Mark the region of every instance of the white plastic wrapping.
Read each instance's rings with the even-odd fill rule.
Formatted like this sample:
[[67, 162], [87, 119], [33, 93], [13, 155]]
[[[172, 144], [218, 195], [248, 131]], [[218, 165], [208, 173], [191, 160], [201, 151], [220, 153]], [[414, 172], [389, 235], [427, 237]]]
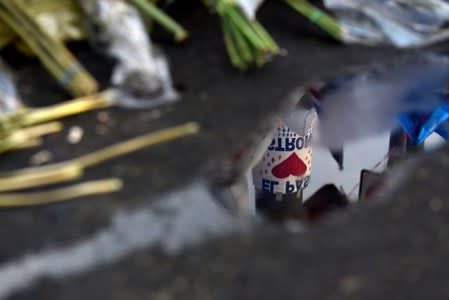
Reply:
[[123, 0], [79, 0], [80, 4], [90, 20], [95, 41], [105, 44], [107, 53], [116, 59], [117, 63], [112, 75], [112, 85], [117, 88], [113, 94], [120, 104], [130, 108], [150, 107], [177, 100], [177, 94], [173, 88], [167, 61], [162, 52], [154, 48], [146, 31], [145, 26], [136, 9]]
[[265, 0], [236, 0], [236, 2], [243, 11], [248, 18], [252, 20], [254, 20], [256, 15], [257, 10]]
[[18, 97], [16, 89], [9, 72], [4, 64], [0, 60], [0, 115], [6, 113], [14, 112], [22, 105]]
[[343, 27], [346, 34], [343, 38], [346, 42], [353, 43], [378, 44], [382, 42], [391, 44], [400, 48], [420, 47], [444, 40], [449, 38], [449, 27], [446, 25], [449, 20], [449, 2], [442, 0], [324, 0], [325, 6], [336, 14]]

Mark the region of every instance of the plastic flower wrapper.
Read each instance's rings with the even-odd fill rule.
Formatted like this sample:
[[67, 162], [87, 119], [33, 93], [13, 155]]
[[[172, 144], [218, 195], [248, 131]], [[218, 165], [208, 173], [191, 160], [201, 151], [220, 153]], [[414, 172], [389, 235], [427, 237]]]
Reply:
[[345, 31], [348, 33], [345, 42], [352, 43], [377, 44], [382, 42], [391, 44], [397, 47], [403, 48], [424, 46], [444, 40], [449, 38], [449, 28], [445, 25], [449, 19], [449, 2], [441, 0], [383, 0], [379, 1], [365, 0], [324, 0], [325, 6], [336, 14]]
[[35, 10], [36, 20], [52, 37], [58, 40], [80, 40], [85, 38], [85, 34], [81, 25], [81, 15], [79, 8], [73, 0], [45, 1], [39, 1], [35, 0], [35, 9], [32, 5], [30, 8], [31, 12]]
[[17, 91], [10, 75], [10, 72], [4, 63], [0, 60], [0, 115], [7, 113], [11, 113], [17, 111], [22, 105], [17, 93]]
[[[81, 24], [81, 14], [75, 0], [18, 0], [26, 5], [26, 9], [34, 18], [37, 23], [53, 38], [59, 41], [78, 40], [85, 38], [85, 34]], [[32, 54], [32, 52], [23, 42], [15, 39], [16, 34], [12, 29], [2, 22], [0, 22], [0, 49], [13, 41], [18, 46], [19, 50], [23, 51], [27, 54]]]
[[353, 80], [342, 84], [339, 89], [326, 95], [322, 101], [320, 119], [320, 144], [331, 148], [340, 146], [348, 142], [395, 129], [400, 126], [399, 116], [405, 113], [418, 113], [432, 111], [442, 105], [446, 100], [438, 90], [449, 85], [449, 69], [447, 59], [433, 57], [422, 61], [415, 61], [396, 65], [389, 68], [376, 70], [356, 76]]
[[240, 7], [249, 19], [254, 20], [256, 15], [257, 10], [262, 4], [265, 0], [235, 0], [236, 2]]
[[110, 95], [124, 106], [132, 108], [147, 108], [175, 101], [178, 97], [173, 87], [167, 61], [164, 55], [153, 46], [137, 10], [125, 1], [119, 0], [84, 0], [79, 3], [88, 17], [90, 24], [89, 31], [94, 42], [100, 49], [105, 49], [108, 54], [118, 61], [113, 71], [111, 82], [114, 89]]

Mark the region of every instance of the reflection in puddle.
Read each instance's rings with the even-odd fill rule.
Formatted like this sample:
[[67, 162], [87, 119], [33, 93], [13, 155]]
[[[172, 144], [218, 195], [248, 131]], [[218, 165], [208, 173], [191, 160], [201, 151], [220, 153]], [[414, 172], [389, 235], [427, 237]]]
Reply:
[[[345, 206], [350, 202], [356, 202], [361, 199], [369, 199], [383, 183], [384, 174], [388, 167], [414, 153], [431, 150], [442, 144], [449, 135], [447, 94], [441, 89], [448, 85], [449, 73], [447, 69], [447, 60], [437, 60], [433, 58], [428, 62], [390, 68], [389, 72], [377, 70], [333, 81], [316, 88], [310, 88], [297, 107], [281, 120], [266, 143], [262, 145], [258, 161], [248, 173], [249, 207], [251, 212], [257, 212], [276, 220], [294, 219], [311, 220], [323, 213]], [[309, 143], [313, 132], [313, 142]]]
[[[351, 201], [355, 201], [358, 199], [359, 185], [361, 171], [365, 169], [377, 172], [383, 172], [386, 168], [388, 161], [388, 152], [390, 133], [388, 132], [382, 134], [362, 139], [357, 142], [349, 143], [344, 147], [344, 168], [340, 171], [337, 164], [330, 154], [329, 150], [314, 144], [313, 173], [309, 187], [304, 190], [304, 200], [309, 197], [325, 184], [331, 183], [342, 189]], [[434, 133], [425, 142], [425, 150], [430, 151], [435, 149], [445, 143], [445, 140], [438, 135]]]
[[[375, 136], [362, 139], [357, 142], [349, 143], [344, 147], [344, 157], [343, 170], [340, 170], [338, 165], [328, 149], [321, 146], [316, 141], [313, 145], [313, 153], [312, 174], [309, 186], [303, 192], [304, 205], [314, 197], [319, 197], [325, 191], [337, 187], [347, 198], [351, 202], [358, 202], [360, 195], [360, 188], [362, 171], [375, 176], [387, 170], [390, 133], [386, 132]], [[256, 193], [253, 182], [252, 173], [248, 172], [247, 176], [248, 194], [248, 213], [251, 215], [256, 215]], [[434, 150], [444, 144], [445, 140], [438, 135], [434, 133], [425, 141], [424, 148], [426, 152]], [[369, 190], [370, 183], [367, 179], [363, 185], [365, 185], [365, 190]], [[330, 191], [334, 198], [339, 196], [338, 192]], [[362, 194], [365, 192], [362, 188]]]
[[336, 162], [332, 157], [328, 149], [314, 145], [313, 170], [313, 175], [309, 187], [304, 190], [304, 200], [309, 197], [325, 184], [331, 183], [343, 190], [350, 200], [356, 200], [358, 195], [358, 186], [361, 170], [366, 169], [381, 172], [385, 169], [387, 161], [385, 157], [388, 152], [389, 132], [375, 136], [362, 139], [357, 142], [349, 143], [344, 146], [344, 151], [343, 170], [340, 171]]
[[[336, 188], [351, 202], [357, 202], [359, 198], [362, 171], [373, 174], [381, 174], [386, 171], [389, 160], [389, 148], [390, 132], [385, 132], [375, 136], [363, 138], [355, 142], [348, 143], [344, 146], [343, 151], [344, 157], [342, 170], [327, 148], [320, 146], [317, 140], [312, 141], [313, 151], [312, 172], [309, 185], [302, 192], [303, 205], [313, 198], [312, 202], [324, 194], [329, 194], [329, 189], [331, 196], [325, 201], [333, 201], [340, 196], [338, 192], [331, 189]], [[251, 172], [247, 172], [248, 202], [247, 210], [250, 215], [256, 215], [256, 198], [260, 196], [254, 187], [254, 179]], [[438, 135], [434, 133], [425, 141], [424, 146], [425, 151], [432, 151], [445, 143], [445, 140]], [[287, 210], [299, 210], [289, 204]], [[315, 127], [314, 131], [319, 137], [319, 129]], [[298, 194], [296, 200], [298, 205], [301, 200]], [[282, 205], [283, 199], [279, 199], [279, 204]], [[367, 181], [362, 185], [367, 185], [371, 184]], [[304, 219], [303, 215], [298, 217]], [[273, 200], [277, 199], [274, 195]]]

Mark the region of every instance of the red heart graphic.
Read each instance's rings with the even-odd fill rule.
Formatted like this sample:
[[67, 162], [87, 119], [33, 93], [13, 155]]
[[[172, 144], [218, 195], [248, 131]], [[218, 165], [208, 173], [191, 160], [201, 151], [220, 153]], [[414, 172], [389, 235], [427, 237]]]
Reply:
[[287, 159], [283, 161], [272, 169], [271, 173], [276, 177], [282, 179], [289, 177], [291, 175], [298, 177], [301, 176], [306, 173], [307, 169], [307, 165], [298, 157], [296, 153], [292, 153]]

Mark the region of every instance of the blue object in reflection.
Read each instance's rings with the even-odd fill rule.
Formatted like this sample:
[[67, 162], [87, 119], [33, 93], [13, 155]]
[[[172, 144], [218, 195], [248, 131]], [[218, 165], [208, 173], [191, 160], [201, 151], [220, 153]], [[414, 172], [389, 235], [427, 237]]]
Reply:
[[445, 103], [434, 111], [425, 122], [422, 126], [418, 134], [417, 141], [422, 143], [425, 139], [444, 123], [449, 119], [449, 103], [445, 101]]
[[416, 145], [422, 144], [434, 131], [444, 138], [448, 140], [449, 134], [449, 126], [446, 124], [449, 119], [449, 104], [446, 100], [444, 103], [437, 108], [433, 112], [427, 113], [415, 113], [401, 114], [399, 117], [400, 122], [403, 129], [407, 134], [410, 141]]

